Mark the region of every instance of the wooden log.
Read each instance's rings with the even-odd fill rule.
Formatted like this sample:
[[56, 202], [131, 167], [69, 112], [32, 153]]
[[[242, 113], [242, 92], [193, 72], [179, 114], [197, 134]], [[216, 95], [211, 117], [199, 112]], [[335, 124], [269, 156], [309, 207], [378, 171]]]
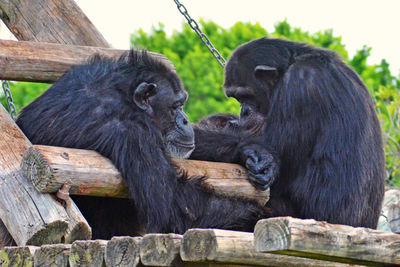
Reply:
[[[21, 166], [27, 176], [39, 191], [53, 193], [57, 191], [63, 184], [71, 185], [70, 194], [75, 195], [84, 195], [110, 197], [128, 197], [128, 190], [121, 177], [118, 171], [109, 160], [101, 156], [96, 152], [92, 151], [48, 146], [36, 145], [30, 148], [24, 155]], [[179, 167], [187, 172], [189, 176], [196, 176], [201, 175], [208, 176], [206, 183], [213, 187], [217, 193], [235, 197], [240, 197], [258, 200], [262, 205], [268, 201], [269, 191], [261, 191], [254, 188], [247, 180], [247, 171], [239, 165], [233, 164], [186, 160], [174, 160]]]
[[[74, 65], [86, 62], [89, 57], [98, 54], [117, 58], [127, 51], [123, 50], [104, 48], [79, 46], [45, 43], [36, 43], [32, 42], [0, 40], [0, 79], [7, 80], [42, 82], [54, 82], [64, 74], [64, 72]], [[160, 54], [150, 52], [150, 54], [157, 58], [175, 70], [174, 65], [164, 56]]]
[[35, 251], [39, 249], [41, 247], [33, 246], [24, 246], [16, 247], [18, 246], [15, 246], [11, 247], [5, 247], [1, 250], [0, 255], [0, 266], [6, 266], [4, 267], [11, 266], [22, 266], [26, 267], [30, 266], [34, 267], [34, 255]]
[[92, 237], [92, 232], [91, 228], [79, 209], [70, 197], [66, 202], [65, 208], [67, 213], [69, 217], [69, 223], [64, 238], [64, 242], [69, 244], [77, 240], [90, 240]]
[[350, 226], [331, 224], [324, 222], [320, 222], [313, 220], [304, 220], [286, 217], [261, 220], [257, 223], [254, 233], [256, 250], [260, 252], [269, 252], [273, 251], [280, 254], [290, 255], [360, 264], [374, 265], [379, 264], [400, 264], [400, 255], [399, 251], [400, 235], [366, 228], [355, 228]]
[[49, 195], [38, 192], [26, 178], [21, 171], [19, 166], [22, 159], [22, 155], [31, 144], [7, 113], [7, 112], [0, 104], [0, 210], [0, 217], [15, 241], [17, 245], [37, 245], [49, 243], [60, 243], [68, 224], [68, 217], [63, 207]]
[[174, 234], [146, 234], [143, 238], [140, 244], [140, 258], [143, 265], [150, 266], [175, 266], [181, 264], [182, 261], [179, 255], [182, 235]]
[[122, 236], [120, 237], [114, 237], [107, 243], [105, 255], [105, 260], [106, 266], [127, 267], [134, 267], [139, 265], [140, 261], [140, 247], [141, 237], [134, 237]]
[[37, 0], [33, 1], [27, 0], [0, 0], [1, 18], [13, 34], [20, 40], [43, 42], [71, 44], [87, 46], [109, 47], [108, 43], [96, 28], [89, 20], [76, 3], [72, 0]]
[[392, 232], [400, 234], [400, 201], [399, 201], [395, 203], [394, 203], [389, 206], [388, 216], [388, 220], [389, 226]]
[[90, 267], [101, 267], [105, 264], [104, 260], [104, 256], [107, 243], [107, 240], [91, 240], [87, 241], [75, 241], [72, 245], [69, 259], [69, 263], [71, 267], [79, 266]]
[[34, 258], [34, 266], [47, 267], [51, 267], [55, 266], [60, 267], [67, 267], [69, 263], [69, 257], [71, 246], [70, 244], [57, 244], [53, 245], [43, 245], [35, 251]]
[[253, 242], [254, 234], [252, 233], [213, 229], [190, 229], [184, 234], [181, 245], [180, 255], [183, 261], [196, 262], [206, 262], [237, 264], [263, 266], [349, 266], [346, 264], [336, 263], [318, 260], [312, 260], [304, 258], [266, 253], [256, 252]]

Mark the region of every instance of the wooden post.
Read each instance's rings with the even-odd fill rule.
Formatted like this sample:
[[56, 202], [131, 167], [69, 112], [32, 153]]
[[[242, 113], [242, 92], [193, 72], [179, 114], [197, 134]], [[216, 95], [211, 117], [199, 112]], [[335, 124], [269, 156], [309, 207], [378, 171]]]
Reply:
[[400, 235], [375, 230], [366, 228], [355, 228], [350, 226], [331, 224], [324, 222], [320, 222], [313, 220], [304, 220], [287, 217], [260, 220], [256, 225], [254, 233], [256, 250], [260, 252], [275, 252], [280, 254], [293, 255], [312, 258], [362, 264], [400, 264], [400, 255], [399, 251]]
[[66, 204], [65, 208], [70, 220], [66, 232], [64, 236], [64, 242], [69, 244], [77, 240], [90, 240], [92, 237], [92, 232], [91, 228], [79, 209], [70, 197], [66, 200]]
[[72, 0], [37, 0], [33, 1], [27, 0], [0, 0], [1, 18], [13, 34], [20, 40], [43, 42], [71, 44], [86, 46], [109, 47], [109, 44], [81, 10], [77, 4]]
[[38, 249], [35, 251], [34, 258], [34, 266], [47, 266], [68, 267], [70, 250], [71, 246], [70, 244], [56, 244], [54, 245], [43, 245]]
[[38, 245], [48, 243], [60, 243], [68, 224], [68, 217], [63, 207], [49, 195], [39, 193], [25, 177], [20, 170], [19, 166], [22, 159], [22, 155], [31, 144], [7, 113], [7, 112], [0, 104], [0, 207], [0, 216], [4, 224], [14, 239], [17, 245]]
[[[42, 82], [54, 82], [64, 74], [64, 72], [74, 65], [86, 62], [89, 57], [97, 54], [117, 58], [127, 51], [107, 48], [80, 46], [46, 43], [41, 43], [18, 41], [0, 40], [0, 79], [7, 80]], [[150, 54], [166, 64], [173, 70], [175, 70], [174, 65], [164, 56], [160, 54], [149, 52]]]
[[80, 266], [89, 267], [102, 267], [104, 263], [104, 257], [107, 241], [103, 240], [91, 240], [87, 241], [75, 241], [72, 245], [69, 259], [69, 263], [71, 267], [76, 267]]
[[0, 265], [3, 266], [22, 266], [26, 267], [35, 265], [34, 264], [34, 254], [37, 249], [39, 249], [39, 247], [33, 246], [22, 246], [18, 247], [15, 246], [11, 247], [5, 247], [1, 250], [0, 255]]
[[[109, 160], [105, 158], [93, 151], [49, 146], [35, 145], [25, 153], [22, 161], [21, 166], [28, 178], [37, 189], [42, 192], [55, 192], [64, 184], [71, 185], [70, 194], [97, 196], [118, 197], [128, 197], [128, 190], [118, 171]], [[236, 197], [240, 197], [257, 200], [259, 203], [264, 204], [268, 201], [269, 191], [260, 191], [256, 189], [248, 182], [246, 170], [240, 166], [235, 164], [220, 163], [188, 160], [174, 160], [177, 165], [188, 173], [189, 176], [208, 176], [206, 183], [215, 189], [216, 193]]]
[[131, 267], [135, 267], [139, 265], [140, 261], [140, 247], [141, 237], [133, 237], [123, 236], [121, 237], [114, 237], [107, 243], [105, 255], [105, 260], [106, 266]]
[[140, 258], [143, 265], [150, 266], [175, 266], [180, 265], [182, 261], [179, 255], [181, 241], [182, 239], [182, 235], [174, 234], [146, 234], [143, 238], [140, 244]]

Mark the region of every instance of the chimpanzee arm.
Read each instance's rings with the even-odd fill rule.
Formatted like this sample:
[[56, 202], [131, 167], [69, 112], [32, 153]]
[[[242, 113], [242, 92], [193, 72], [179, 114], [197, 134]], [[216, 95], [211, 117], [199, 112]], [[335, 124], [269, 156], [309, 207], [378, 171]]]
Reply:
[[217, 196], [203, 188], [201, 180], [188, 181], [183, 174], [179, 180], [175, 168], [170, 162], [164, 148], [159, 130], [145, 120], [140, 122], [130, 121], [115, 121], [107, 123], [99, 130], [98, 143], [92, 148], [110, 159], [121, 173], [129, 188], [131, 197], [134, 201], [140, 220], [145, 221], [146, 232], [173, 232], [182, 233], [190, 227], [216, 227], [228, 229], [249, 230], [261, 216], [264, 217], [268, 215], [267, 210], [254, 202]]
[[239, 134], [224, 132], [213, 131], [199, 128], [200, 127], [193, 126], [195, 133], [195, 149], [191, 155], [190, 159], [213, 161], [225, 162], [232, 163], [240, 163], [240, 151], [239, 146], [241, 142], [241, 139]]

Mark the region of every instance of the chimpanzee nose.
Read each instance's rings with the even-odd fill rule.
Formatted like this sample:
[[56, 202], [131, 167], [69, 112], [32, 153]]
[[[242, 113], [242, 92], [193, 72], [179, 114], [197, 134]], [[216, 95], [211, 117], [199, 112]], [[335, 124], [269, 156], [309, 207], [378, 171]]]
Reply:
[[176, 123], [178, 128], [181, 132], [183, 136], [185, 136], [188, 142], [194, 142], [194, 131], [190, 123], [189, 122], [187, 115], [182, 111], [181, 111], [177, 114], [176, 119]]

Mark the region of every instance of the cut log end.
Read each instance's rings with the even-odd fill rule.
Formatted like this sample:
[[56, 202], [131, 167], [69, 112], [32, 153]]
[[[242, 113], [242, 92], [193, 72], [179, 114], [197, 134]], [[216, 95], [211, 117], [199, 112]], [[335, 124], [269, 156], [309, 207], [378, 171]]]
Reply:
[[38, 190], [42, 192], [47, 189], [52, 176], [53, 171], [51, 167], [40, 151], [34, 147], [30, 147], [25, 153], [23, 157], [25, 159], [21, 163], [21, 168], [27, 177]]
[[141, 260], [144, 265], [155, 266], [174, 266], [178, 265], [181, 260], [179, 256], [180, 246], [182, 238], [182, 235], [172, 234], [148, 234], [144, 236], [140, 245], [140, 256]]
[[215, 234], [214, 232], [207, 229], [189, 229], [184, 235], [181, 246], [181, 252], [180, 250], [182, 260], [187, 261], [203, 261], [214, 258], [216, 253], [216, 248], [217, 246]]
[[141, 237], [134, 237], [123, 236], [119, 237], [114, 237], [107, 243], [105, 255], [105, 261], [107, 266], [133, 267], [137, 266], [140, 261], [140, 247]]
[[[261, 220], [257, 223], [254, 230], [255, 242], [255, 247], [257, 251], [262, 252], [267, 252], [272, 248], [276, 250], [286, 249], [288, 246], [290, 231], [287, 220], [283, 219], [279, 219], [271, 218], [272, 219]], [[270, 222], [275, 221], [272, 223]]]
[[68, 226], [68, 223], [65, 221], [60, 221], [58, 220], [46, 225], [46, 227], [35, 233], [26, 243], [28, 245], [39, 246], [43, 244], [52, 244], [61, 243], [63, 237]]

